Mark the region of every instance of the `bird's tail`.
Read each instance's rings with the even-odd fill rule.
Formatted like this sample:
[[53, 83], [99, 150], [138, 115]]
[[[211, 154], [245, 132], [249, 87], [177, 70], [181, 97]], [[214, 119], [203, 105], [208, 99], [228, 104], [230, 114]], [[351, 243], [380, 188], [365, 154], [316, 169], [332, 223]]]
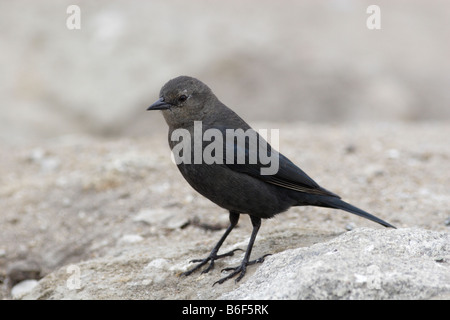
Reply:
[[327, 197], [325, 201], [322, 202], [322, 205], [328, 207], [332, 208], [339, 209], [349, 212], [362, 217], [378, 223], [386, 227], [396, 228], [396, 227], [382, 220], [375, 216], [356, 207], [348, 203], [347, 203], [336, 197]]

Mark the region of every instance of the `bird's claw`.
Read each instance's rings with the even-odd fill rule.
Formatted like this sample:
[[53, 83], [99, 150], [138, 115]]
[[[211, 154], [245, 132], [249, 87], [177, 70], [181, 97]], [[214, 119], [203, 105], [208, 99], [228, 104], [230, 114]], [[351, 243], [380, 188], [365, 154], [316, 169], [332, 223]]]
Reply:
[[245, 275], [247, 266], [255, 264], [264, 262], [265, 258], [272, 254], [267, 254], [257, 259], [250, 261], [243, 261], [240, 266], [234, 267], [228, 267], [221, 270], [221, 272], [228, 271], [234, 271], [225, 277], [217, 281], [212, 285], [218, 284], [216, 283], [221, 284], [239, 274], [239, 275], [235, 280], [236, 283], [240, 281], [244, 276]]
[[225, 257], [232, 256], [233, 256], [235, 251], [243, 251], [242, 249], [238, 248], [223, 254], [217, 255], [216, 253], [212, 252], [207, 258], [203, 259], [194, 259], [189, 262], [194, 263], [199, 263], [199, 264], [190, 270], [187, 271], [181, 274], [183, 276], [188, 276], [199, 269], [210, 261], [209, 266], [201, 272], [203, 273], [207, 273], [214, 268], [214, 261]]

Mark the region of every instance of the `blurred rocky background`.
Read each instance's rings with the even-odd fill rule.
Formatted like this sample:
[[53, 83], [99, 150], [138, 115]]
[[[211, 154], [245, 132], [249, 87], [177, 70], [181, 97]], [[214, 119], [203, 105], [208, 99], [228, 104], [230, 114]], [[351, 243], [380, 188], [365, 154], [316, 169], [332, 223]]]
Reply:
[[[207, 1], [203, 0], [101, 1], [0, 0], [0, 299], [22, 298], [41, 299], [150, 299], [281, 298], [322, 299], [447, 299], [450, 295], [449, 211], [450, 151], [450, 2], [442, 0], [430, 1], [290, 0]], [[228, 222], [228, 214], [190, 189], [169, 159], [165, 124], [161, 115], [144, 111], [157, 97], [165, 81], [182, 74], [197, 77], [209, 85], [219, 98], [257, 128], [280, 128], [280, 150], [326, 188], [400, 228], [390, 231], [350, 214], [318, 208], [297, 207], [263, 224], [253, 250], [255, 257], [274, 252], [265, 265], [253, 267], [241, 283], [210, 287], [221, 276], [220, 269], [238, 263], [242, 255], [220, 261], [211, 273], [183, 278], [176, 276], [189, 267], [188, 260], [205, 256], [222, 234]], [[252, 225], [245, 216], [224, 244], [224, 250], [246, 246]], [[368, 5], [381, 7], [381, 30], [371, 30], [366, 27]], [[81, 11], [80, 30], [67, 29], [68, 5], [77, 5]], [[80, 287], [70, 285], [72, 270], [79, 270]], [[248, 295], [257, 286], [261, 296]]]
[[[161, 86], [169, 79], [182, 74], [195, 76], [207, 83], [222, 100], [249, 121], [290, 122], [294, 121], [323, 122], [389, 121], [394, 120], [419, 121], [450, 119], [450, 22], [450, 4], [446, 1], [390, 1], [331, 0], [327, 1], [185, 1], [137, 1], [4, 1], [0, 2], [0, 61], [2, 68], [0, 75], [0, 138], [7, 143], [77, 133], [105, 136], [148, 135], [158, 129], [163, 117], [145, 113], [145, 108], [157, 98]], [[67, 8], [72, 3], [81, 8], [81, 30], [71, 30], [66, 27]], [[381, 7], [381, 30], [369, 30], [366, 25], [369, 14], [365, 11], [371, 3]]]

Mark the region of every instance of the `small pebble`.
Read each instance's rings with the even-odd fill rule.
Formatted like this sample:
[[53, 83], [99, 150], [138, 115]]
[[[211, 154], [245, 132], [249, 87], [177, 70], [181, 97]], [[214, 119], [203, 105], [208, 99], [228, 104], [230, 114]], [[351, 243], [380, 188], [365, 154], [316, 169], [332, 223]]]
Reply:
[[140, 242], [144, 240], [144, 239], [142, 236], [133, 234], [129, 234], [121, 237], [118, 242], [120, 243], [118, 244], [131, 244]]
[[345, 228], [347, 231], [351, 231], [351, 230], [355, 229], [356, 226], [355, 225], [353, 222], [348, 223], [345, 227]]
[[38, 281], [33, 279], [29, 279], [20, 282], [14, 286], [11, 290], [11, 296], [15, 299], [19, 299], [21, 298], [28, 293], [32, 291], [32, 290], [38, 283]]

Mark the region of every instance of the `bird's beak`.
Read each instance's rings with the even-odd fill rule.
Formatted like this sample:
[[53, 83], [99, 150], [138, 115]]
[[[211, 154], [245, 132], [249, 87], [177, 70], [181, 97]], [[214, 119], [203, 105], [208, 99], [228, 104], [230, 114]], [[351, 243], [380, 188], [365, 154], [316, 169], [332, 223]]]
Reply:
[[170, 108], [171, 106], [171, 104], [165, 102], [164, 99], [165, 98], [160, 98], [149, 107], [148, 106], [147, 110], [165, 110]]

